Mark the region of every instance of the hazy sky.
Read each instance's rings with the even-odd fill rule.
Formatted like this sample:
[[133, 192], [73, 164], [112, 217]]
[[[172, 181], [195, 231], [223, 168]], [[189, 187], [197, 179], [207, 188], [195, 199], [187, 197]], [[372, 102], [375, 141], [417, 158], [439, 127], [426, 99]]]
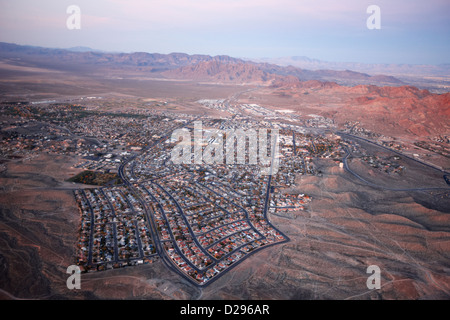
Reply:
[[[322, 60], [373, 63], [397, 63], [430, 64], [450, 63], [450, 0], [203, 0], [0, 0], [0, 41], [22, 44], [64, 48], [86, 46], [96, 49], [111, 51], [134, 52], [139, 51], [164, 53], [179, 52], [259, 58], [264, 57], [305, 56]], [[81, 8], [81, 29], [69, 30], [65, 24], [70, 15], [65, 12], [70, 4]], [[365, 22], [371, 14], [365, 12], [370, 5], [378, 5], [381, 10], [381, 29], [369, 30]]]

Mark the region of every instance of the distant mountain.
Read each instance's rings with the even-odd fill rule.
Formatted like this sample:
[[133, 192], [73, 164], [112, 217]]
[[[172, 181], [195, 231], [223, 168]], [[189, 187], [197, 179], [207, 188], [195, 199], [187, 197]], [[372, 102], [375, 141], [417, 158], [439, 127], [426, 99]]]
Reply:
[[[431, 65], [421, 64], [423, 65], [403, 64], [376, 64], [349, 62], [335, 62], [323, 61], [302, 56], [293, 56], [291, 57], [252, 59], [252, 61], [259, 63], [265, 63], [278, 65], [284, 67], [292, 66], [292, 67], [315, 71], [331, 70], [336, 71], [341, 71], [350, 70], [372, 76], [368, 81], [374, 84], [395, 85], [392, 78], [387, 78], [384, 76], [390, 76], [407, 84], [413, 85], [423, 89], [426, 89], [436, 93], [444, 93], [450, 91], [450, 64]], [[325, 76], [322, 78], [332, 80], [333, 76], [330, 79]]]
[[213, 57], [206, 55], [190, 55], [183, 53], [174, 53], [166, 54], [139, 52], [131, 53], [113, 53], [97, 51], [89, 51], [85, 46], [74, 50], [66, 49], [54, 49], [30, 46], [24, 46], [13, 44], [0, 42], [0, 58], [10, 58], [19, 59], [30, 64], [44, 64], [45, 67], [53, 67], [57, 69], [61, 67], [61, 64], [75, 64], [102, 67], [102, 66], [113, 67], [135, 68], [135, 70], [148, 71], [163, 71], [197, 63], [203, 61], [218, 61], [228, 63], [242, 62], [242, 60], [233, 58], [228, 56], [217, 56]]
[[342, 71], [330, 70], [311, 70], [290, 66], [285, 67], [276, 65], [274, 64], [260, 63], [262, 70], [280, 75], [287, 75], [296, 77], [302, 81], [313, 80], [329, 81], [336, 82], [342, 85], [355, 85], [359, 84], [378, 85], [404, 85], [404, 82], [392, 76], [378, 75], [372, 76], [368, 74], [347, 70]]
[[450, 64], [431, 65], [421, 64], [385, 64], [349, 62], [336, 62], [324, 61], [303, 56], [293, 56], [289, 57], [273, 58], [249, 59], [258, 63], [268, 63], [283, 66], [290, 66], [312, 70], [333, 70], [337, 71], [350, 70], [363, 73], [367, 73], [371, 75], [381, 74], [392, 75], [425, 75], [446, 76], [450, 76]]
[[369, 84], [376, 85], [403, 85], [403, 82], [391, 76], [379, 75], [375, 76], [348, 70], [343, 71], [329, 70], [309, 70], [291, 66], [281, 66], [273, 64], [248, 61], [224, 55], [214, 56], [196, 54], [190, 55], [183, 53], [174, 53], [166, 54], [139, 52], [131, 53], [113, 53], [97, 51], [92, 51], [86, 47], [77, 47], [70, 49], [54, 49], [30, 46], [23, 46], [7, 43], [0, 43], [0, 59], [10, 59], [10, 63], [15, 63], [23, 65], [75, 72], [98, 72], [102, 74], [105, 72], [118, 71], [136, 72], [149, 75], [180, 79], [242, 83], [256, 82], [261, 83], [269, 83], [285, 76], [288, 82], [291, 76], [303, 81], [312, 80], [333, 81], [343, 85]]
[[244, 62], [235, 62], [229, 63], [217, 61], [203, 61], [196, 64], [182, 67], [161, 73], [165, 76], [169, 78], [194, 80], [201, 81], [210, 81], [226, 83], [261, 84], [271, 84], [271, 82], [277, 79], [283, 82], [283, 77], [262, 70], [258, 65]]
[[67, 48], [68, 51], [77, 52], [101, 52], [100, 50], [96, 50], [88, 47], [82, 46], [77, 46], [75, 47]]

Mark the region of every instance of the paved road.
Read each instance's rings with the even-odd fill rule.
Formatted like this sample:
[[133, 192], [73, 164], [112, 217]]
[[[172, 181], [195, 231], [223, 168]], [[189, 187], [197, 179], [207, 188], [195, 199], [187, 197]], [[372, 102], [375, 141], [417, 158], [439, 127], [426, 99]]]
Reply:
[[347, 160], [350, 155], [351, 157], [351, 151], [346, 148], [345, 147], [346, 154], [344, 158], [343, 157], [343, 162], [345, 170], [346, 170], [357, 178], [361, 181], [370, 186], [375, 188], [392, 191], [421, 191], [442, 190], [448, 190], [448, 188], [442, 187], [434, 187], [412, 188], [391, 188], [375, 184], [375, 183], [369, 181], [362, 177], [351, 169], [348, 165], [348, 161]]
[[[160, 239], [157, 230], [156, 224], [153, 213], [144, 200], [135, 189], [124, 172], [126, 166], [137, 158], [139, 154], [135, 154], [124, 161], [120, 164], [118, 171], [119, 176], [128, 187], [138, 201], [140, 202], [144, 209], [144, 214], [146, 218], [155, 248], [157, 253], [165, 265], [171, 270], [175, 272], [196, 285], [201, 286], [192, 282], [192, 278], [181, 270], [170, 257], [162, 245], [162, 239]], [[156, 141], [151, 145], [143, 149], [141, 155], [145, 154], [155, 146], [160, 143], [168, 139], [172, 132], [175, 130], [186, 126], [199, 119], [197, 118], [187, 123], [179, 126], [161, 136], [161, 138]], [[169, 227], [171, 239], [174, 244], [174, 248], [181, 257], [184, 257], [177, 245]], [[195, 270], [201, 271], [193, 265], [188, 259], [183, 259], [187, 264]], [[152, 194], [148, 192], [151, 197], [156, 200]], [[161, 205], [157, 202], [162, 210], [164, 212]], [[131, 164], [134, 168], [134, 163]], [[168, 223], [167, 218], [166, 219], [166, 223]]]
[[375, 142], [365, 138], [352, 135], [347, 133], [341, 132], [337, 132], [335, 133], [341, 136], [346, 136], [353, 139], [361, 140], [374, 145], [378, 147], [389, 151], [409, 159], [417, 162], [421, 164], [443, 173], [445, 175], [449, 175], [450, 173], [438, 167], [415, 158], [407, 155], [398, 151], [379, 144]]
[[91, 223], [90, 228], [89, 247], [88, 252], [88, 265], [92, 265], [92, 252], [94, 236], [94, 214], [93, 209], [88, 198], [87, 197], [85, 192], [83, 191], [85, 190], [81, 190], [81, 192], [89, 207], [90, 213], [90, 219]]
[[[290, 241], [289, 237], [284, 234], [273, 225], [269, 220], [267, 216], [267, 213], [270, 205], [269, 200], [270, 202], [270, 190], [273, 171], [273, 167], [275, 163], [275, 156], [277, 149], [278, 143], [278, 136], [276, 136], [275, 141], [277, 141], [277, 143], [274, 143], [272, 147], [272, 156], [271, 163], [270, 172], [267, 185], [264, 208], [263, 212], [263, 216], [269, 226], [270, 226], [279, 233], [286, 239], [284, 242]], [[279, 242], [277, 243], [281, 243], [283, 242]]]

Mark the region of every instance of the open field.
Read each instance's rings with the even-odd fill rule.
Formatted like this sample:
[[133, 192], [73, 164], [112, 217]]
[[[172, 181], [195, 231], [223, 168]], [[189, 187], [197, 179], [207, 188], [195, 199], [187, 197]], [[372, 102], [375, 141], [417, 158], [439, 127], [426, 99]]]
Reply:
[[180, 80], [170, 80], [143, 76], [142, 73], [122, 73], [116, 72], [108, 77], [109, 70], [98, 70], [94, 73], [86, 73], [86, 70], [64, 70], [56, 71], [52, 69], [45, 68], [21, 67], [3, 62], [0, 66], [0, 93], [2, 98], [15, 97], [42, 99], [50, 97], [54, 98], [68, 96], [106, 95], [110, 94], [156, 100], [161, 99], [171, 99], [184, 102], [192, 102], [201, 99], [216, 99], [225, 98], [237, 92], [246, 90], [245, 86], [229, 84], [211, 84]]

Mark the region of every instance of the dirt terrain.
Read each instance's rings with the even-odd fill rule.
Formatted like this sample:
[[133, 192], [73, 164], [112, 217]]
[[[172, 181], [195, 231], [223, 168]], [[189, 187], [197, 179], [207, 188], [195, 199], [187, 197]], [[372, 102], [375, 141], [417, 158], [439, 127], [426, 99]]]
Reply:
[[76, 170], [69, 168], [73, 161], [67, 157], [42, 155], [29, 161], [17, 160], [7, 163], [7, 168], [0, 176], [1, 185], [0, 202], [0, 236], [1, 240], [0, 255], [2, 261], [1, 290], [0, 295], [4, 298], [30, 298], [43, 299], [57, 296], [57, 291], [65, 285], [64, 281], [66, 268], [73, 263], [73, 257], [79, 224], [79, 215], [71, 190], [73, 186], [63, 182]]
[[[313, 197], [310, 210], [285, 217], [271, 215], [270, 220], [292, 240], [288, 243], [271, 247], [254, 254], [206, 288], [199, 289], [168, 270], [161, 261], [143, 266], [82, 274], [81, 290], [69, 290], [66, 286], [66, 267], [74, 263], [74, 252], [79, 220], [78, 210], [70, 190], [73, 185], [63, 182], [71, 173], [69, 167], [72, 162], [67, 158], [42, 156], [25, 163], [11, 163], [1, 177], [3, 191], [1, 195], [0, 256], [2, 263], [0, 296], [5, 299], [31, 298], [36, 299], [247, 299], [448, 299], [450, 295], [450, 226], [448, 216], [449, 201], [447, 194], [446, 210], [439, 211], [430, 207], [439, 194], [427, 191], [410, 192], [381, 190], [366, 185], [330, 161], [321, 160], [317, 163], [324, 175], [298, 177], [298, 190]], [[367, 275], [366, 270], [369, 265], [380, 266], [382, 279], [380, 290], [369, 290], [366, 286]], [[364, 170], [351, 163], [351, 167], [364, 175]]]

